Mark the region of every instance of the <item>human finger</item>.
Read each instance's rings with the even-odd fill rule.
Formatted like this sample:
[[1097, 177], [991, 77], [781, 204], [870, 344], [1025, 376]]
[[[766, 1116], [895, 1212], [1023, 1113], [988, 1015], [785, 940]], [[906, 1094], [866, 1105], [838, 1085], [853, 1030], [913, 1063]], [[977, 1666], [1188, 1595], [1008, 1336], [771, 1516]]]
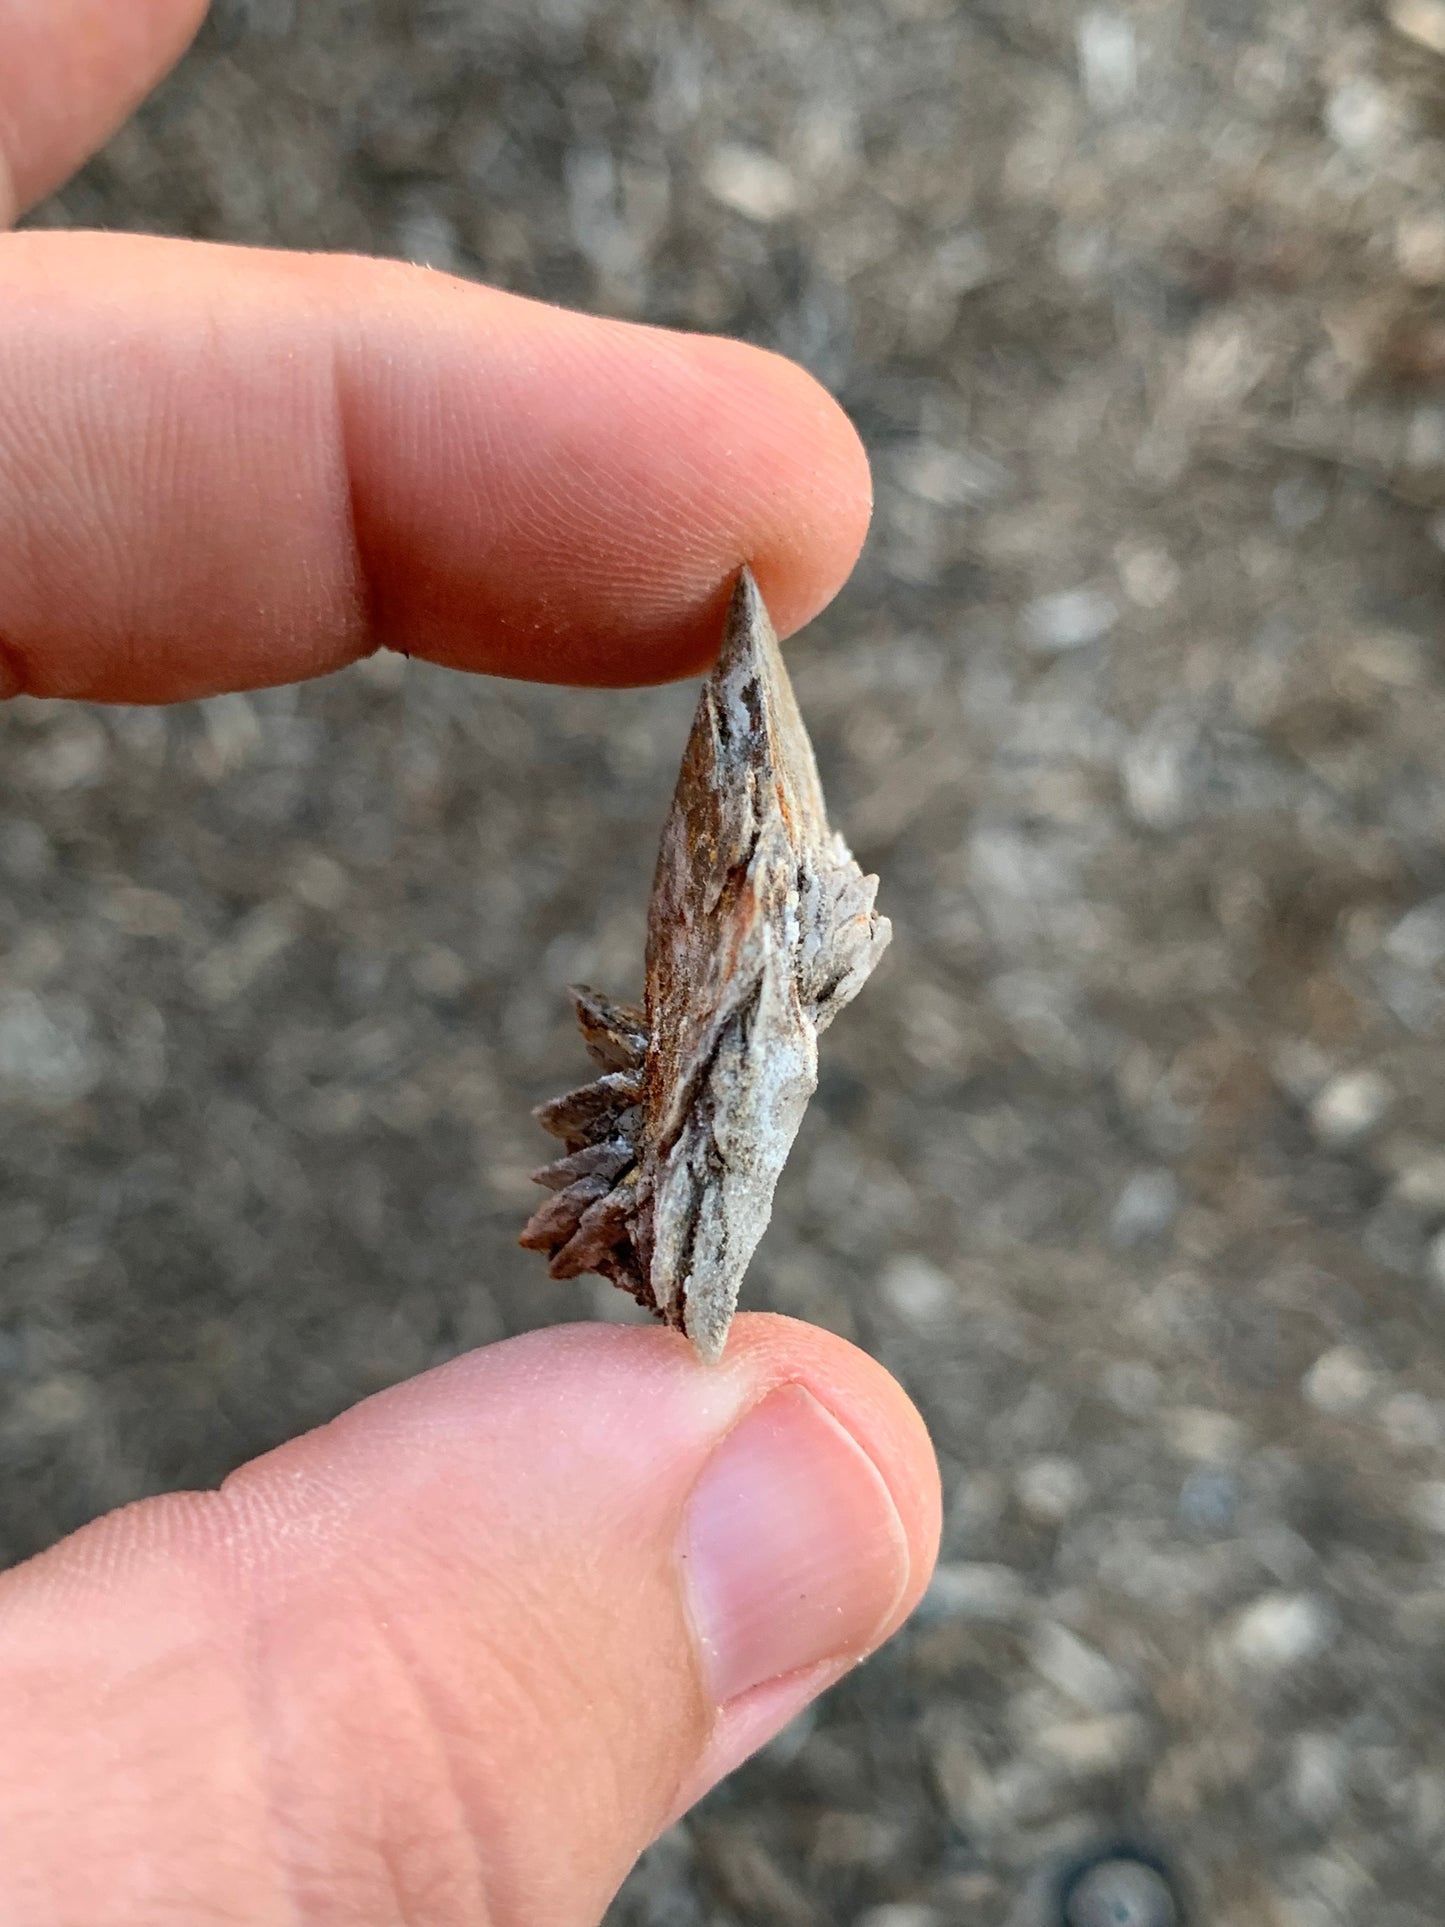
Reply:
[[188, 47], [206, 11], [206, 0], [0, 0], [0, 229], [55, 187], [113, 133]]
[[0, 1695], [7, 1739], [0, 1753], [0, 1915], [10, 1927], [151, 1927], [158, 1919], [229, 1920], [253, 1927], [388, 1920], [417, 1927], [582, 1927], [597, 1920], [634, 1857], [674, 1815], [899, 1625], [926, 1583], [939, 1533], [937, 1472], [921, 1423], [894, 1380], [843, 1341], [787, 1319], [739, 1318], [720, 1367], [703, 1368], [676, 1334], [586, 1325], [537, 1333], [462, 1359], [382, 1395], [243, 1469], [218, 1492], [147, 1501], [101, 1521], [0, 1580]]
[[230, 249], [138, 237], [24, 233], [0, 245], [0, 688], [101, 700], [156, 702], [319, 675], [382, 645], [460, 668], [542, 680], [618, 684], [664, 680], [700, 670], [715, 651], [726, 594], [740, 563], [750, 561], [783, 634], [801, 625], [837, 591], [859, 551], [871, 506], [866, 459], [850, 423], [822, 388], [792, 363], [739, 343], [589, 318], [396, 263]]

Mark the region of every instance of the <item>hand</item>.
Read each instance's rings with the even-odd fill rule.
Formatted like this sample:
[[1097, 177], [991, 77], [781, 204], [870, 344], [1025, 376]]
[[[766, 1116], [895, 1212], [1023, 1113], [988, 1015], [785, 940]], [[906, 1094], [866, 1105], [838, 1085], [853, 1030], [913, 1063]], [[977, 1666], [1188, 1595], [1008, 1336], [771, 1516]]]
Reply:
[[[939, 1528], [936, 1470], [917, 1415], [884, 1371], [837, 1339], [779, 1318], [742, 1317], [716, 1370], [665, 1331], [579, 1327], [537, 1333], [462, 1359], [384, 1394], [236, 1473], [220, 1491], [154, 1499], [102, 1520], [0, 1580], [0, 1917], [8, 1927], [158, 1927], [159, 1922], [548, 1927], [595, 1921], [637, 1852], [704, 1790], [900, 1624], [927, 1579]], [[785, 630], [821, 607], [848, 572], [868, 518], [867, 467], [848, 423], [804, 373], [741, 345], [589, 320], [405, 267], [102, 236], [29, 234], [0, 239], [0, 691], [153, 702], [323, 673], [381, 645], [492, 673], [608, 684], [668, 678], [703, 664], [735, 566], [749, 558]], [[0, 0], [0, 206], [13, 211], [49, 188], [177, 56], [199, 19], [198, 0]]]

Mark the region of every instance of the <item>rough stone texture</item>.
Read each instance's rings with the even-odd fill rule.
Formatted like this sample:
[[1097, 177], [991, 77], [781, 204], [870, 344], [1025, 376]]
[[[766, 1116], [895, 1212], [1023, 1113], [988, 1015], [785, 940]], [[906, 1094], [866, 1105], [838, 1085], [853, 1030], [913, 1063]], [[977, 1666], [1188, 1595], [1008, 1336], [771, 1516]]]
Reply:
[[[791, 656], [836, 821], [885, 886], [897, 940], [868, 998], [839, 1024], [748, 1295], [854, 1334], [902, 1375], [935, 1427], [949, 1498], [945, 1573], [915, 1625], [650, 1853], [613, 1912], [616, 1927], [865, 1922], [870, 1927], [1032, 1927], [1058, 1856], [1124, 1836], [1153, 1844], [1214, 1927], [1426, 1927], [1445, 1893], [1445, 1762], [1439, 1742], [1445, 1602], [1445, 685], [1437, 646], [1445, 520], [1445, 30], [1429, 0], [1193, 0], [1073, 8], [1058, 0], [723, 0], [227, 0], [183, 74], [42, 218], [398, 254], [602, 310], [745, 334], [800, 356], [843, 395], [873, 448], [880, 486], [875, 537], [850, 591]], [[581, 694], [475, 682], [385, 660], [321, 686], [160, 714], [13, 706], [0, 714], [1, 1544], [14, 1557], [132, 1494], [200, 1480], [405, 1371], [579, 1304], [513, 1244], [536, 1146], [528, 1110], [576, 1066], [565, 982], [633, 987], [649, 870], [692, 693]]]
[[559, 1279], [600, 1272], [690, 1340], [704, 1364], [720, 1360], [745, 1276], [771, 1217], [775, 1190], [818, 1078], [818, 1039], [866, 982], [889, 944], [890, 924], [874, 910], [878, 878], [862, 874], [841, 836], [829, 827], [816, 762], [771, 621], [750, 570], [742, 570], [732, 597], [715, 666], [703, 684], [662, 835], [647, 916], [645, 1010], [603, 1006], [585, 987], [571, 992], [588, 1051], [603, 1076], [542, 1106], [537, 1121], [566, 1144], [568, 1156], [533, 1174], [554, 1193], [521, 1234], [524, 1246], [551, 1254], [549, 1274]]

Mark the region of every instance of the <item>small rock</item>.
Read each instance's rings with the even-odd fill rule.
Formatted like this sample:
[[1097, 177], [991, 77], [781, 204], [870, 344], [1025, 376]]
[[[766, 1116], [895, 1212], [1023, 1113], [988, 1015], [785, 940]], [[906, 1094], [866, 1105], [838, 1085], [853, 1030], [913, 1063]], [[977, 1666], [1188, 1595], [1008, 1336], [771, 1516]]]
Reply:
[[1109, 634], [1119, 619], [1119, 608], [1113, 597], [1103, 590], [1083, 587], [1037, 598], [1026, 605], [1022, 613], [1023, 634], [1028, 647], [1043, 653], [1061, 653], [1094, 643]]
[[192, 759], [198, 773], [208, 782], [217, 782], [243, 768], [257, 752], [264, 740], [261, 722], [253, 702], [241, 693], [231, 692], [202, 701], [198, 707], [204, 730], [204, 740], [196, 745]]
[[1075, 36], [1084, 95], [1093, 111], [1102, 115], [1117, 114], [1127, 107], [1136, 92], [1138, 73], [1137, 45], [1133, 25], [1126, 16], [1111, 9], [1091, 8], [1080, 17]]
[[1162, 1387], [1158, 1372], [1142, 1360], [1120, 1359], [1107, 1364], [1100, 1384], [1104, 1395], [1116, 1409], [1133, 1417], [1153, 1410], [1158, 1404]]
[[1276, 524], [1287, 535], [1297, 534], [1316, 523], [1322, 518], [1329, 506], [1329, 492], [1319, 480], [1311, 476], [1294, 476], [1282, 480], [1273, 491], [1272, 506]]
[[1302, 1388], [1305, 1397], [1315, 1408], [1332, 1416], [1344, 1416], [1358, 1411], [1369, 1402], [1377, 1389], [1378, 1376], [1364, 1355], [1351, 1346], [1338, 1346], [1322, 1354], [1304, 1376]]
[[1239, 1486], [1233, 1475], [1219, 1467], [1201, 1466], [1190, 1474], [1181, 1485], [1177, 1511], [1182, 1523], [1196, 1532], [1223, 1534], [1233, 1527], [1238, 1510]]
[[1403, 1277], [1417, 1275], [1424, 1261], [1422, 1230], [1419, 1213], [1392, 1195], [1368, 1214], [1360, 1231], [1361, 1249], [1376, 1263]]
[[346, 869], [323, 851], [313, 848], [304, 848], [295, 857], [290, 867], [287, 881], [291, 890], [304, 903], [315, 910], [332, 913], [342, 908], [351, 888], [351, 879]]
[[1000, 463], [976, 451], [920, 441], [899, 453], [894, 466], [899, 485], [918, 499], [940, 508], [966, 508], [993, 500], [1008, 488], [1009, 473]]
[[1383, 1120], [1394, 1096], [1390, 1086], [1381, 1073], [1368, 1069], [1359, 1069], [1337, 1075], [1319, 1092], [1310, 1108], [1310, 1123], [1317, 1137], [1328, 1147], [1342, 1149], [1360, 1142]]
[[1445, 214], [1433, 211], [1402, 218], [1397, 227], [1395, 243], [1396, 262], [1404, 278], [1416, 286], [1431, 288], [1445, 284]]
[[798, 204], [798, 187], [793, 175], [783, 163], [761, 150], [727, 142], [712, 150], [703, 172], [704, 183], [716, 200], [750, 219], [763, 223], [772, 223], [793, 212]]
[[1445, 1440], [1445, 1417], [1436, 1402], [1418, 1392], [1401, 1392], [1385, 1400], [1378, 1414], [1380, 1429], [1393, 1447], [1400, 1450], [1438, 1449]]
[[1030, 1647], [1030, 1658], [1040, 1675], [1067, 1697], [1096, 1712], [1111, 1713], [1126, 1709], [1134, 1694], [1128, 1676], [1101, 1653], [1057, 1621], [1046, 1621], [1038, 1629]]
[[1182, 1457], [1204, 1463], [1223, 1464], [1232, 1462], [1241, 1456], [1247, 1442], [1245, 1429], [1239, 1420], [1229, 1414], [1199, 1407], [1180, 1407], [1165, 1415], [1165, 1425], [1170, 1447]]
[[1282, 1039], [1270, 1053], [1270, 1071], [1282, 1090], [1297, 1103], [1306, 1104], [1313, 1100], [1327, 1083], [1333, 1071], [1333, 1061], [1317, 1046], [1307, 1039]]
[[7, 1427], [21, 1437], [28, 1433], [58, 1434], [72, 1431], [81, 1426], [94, 1409], [96, 1401], [95, 1388], [89, 1380], [76, 1373], [59, 1372], [26, 1384], [6, 1401], [5, 1420]]
[[909, 1323], [916, 1325], [930, 1324], [958, 1307], [958, 1294], [955, 1285], [945, 1272], [921, 1256], [902, 1254], [887, 1264], [879, 1280], [879, 1292], [894, 1311]]
[[941, 1915], [934, 1909], [921, 1903], [895, 1902], [871, 1908], [857, 1917], [855, 1927], [943, 1927]]
[[874, 1867], [884, 1864], [894, 1857], [900, 1841], [899, 1822], [878, 1812], [862, 1812], [833, 1809], [820, 1814], [810, 1857], [811, 1864], [820, 1867]]
[[1016, 1480], [1016, 1488], [1023, 1511], [1034, 1523], [1056, 1527], [1081, 1507], [1088, 1495], [1088, 1483], [1080, 1468], [1068, 1458], [1051, 1456], [1038, 1459], [1020, 1471]]
[[57, 998], [44, 1003], [33, 991], [21, 989], [0, 994], [0, 1101], [10, 1098], [45, 1109], [61, 1108], [87, 1095], [100, 1080], [103, 1062], [92, 1040], [89, 1011], [73, 999]]
[[1330, 135], [1338, 146], [1363, 158], [1377, 156], [1388, 145], [1396, 130], [1396, 110], [1390, 96], [1380, 84], [1368, 76], [1358, 76], [1341, 84], [1327, 99], [1324, 122]]
[[1280, 1672], [1318, 1656], [1332, 1642], [1337, 1629], [1335, 1615], [1327, 1602], [1313, 1594], [1267, 1593], [1242, 1611], [1234, 1621], [1230, 1641], [1234, 1654], [1246, 1667], [1263, 1672]]
[[1445, 1534], [1445, 1480], [1423, 1480], [1415, 1485], [1410, 1498], [1410, 1513], [1417, 1523], [1429, 1531]]
[[1178, 1182], [1169, 1170], [1138, 1171], [1125, 1182], [1110, 1220], [1110, 1240], [1116, 1249], [1129, 1249], [1162, 1237], [1171, 1229], [1178, 1212], [1180, 1198]]
[[454, 225], [439, 209], [418, 207], [407, 211], [397, 225], [398, 251], [401, 257], [415, 265], [443, 272], [458, 273], [462, 252], [460, 238]]
[[111, 749], [111, 738], [94, 716], [80, 709], [67, 713], [62, 722], [48, 731], [43, 740], [14, 762], [22, 784], [52, 794], [91, 788], [104, 778]]
[[1411, 413], [1406, 424], [1403, 460], [1405, 468], [1418, 471], [1433, 471], [1445, 466], [1445, 406], [1432, 402], [1420, 403]]
[[971, 1620], [1007, 1622], [1017, 1617], [1026, 1607], [1028, 1595], [1021, 1577], [1011, 1567], [981, 1562], [949, 1562], [937, 1567], [916, 1613], [923, 1620]]
[[1445, 959], [1445, 899], [1434, 897], [1405, 913], [1386, 935], [1383, 947], [1389, 956], [1413, 969], [1430, 970]]
[[1424, 1260], [1424, 1268], [1427, 1281], [1435, 1291], [1445, 1296], [1445, 1230], [1432, 1237], [1426, 1248]]
[[436, 944], [428, 944], [421, 947], [409, 961], [408, 968], [412, 980], [423, 994], [449, 1000], [458, 995], [466, 986], [469, 974], [464, 960], [448, 947]]
[[1167, 549], [1159, 544], [1143, 540], [1124, 539], [1115, 547], [1114, 558], [1125, 593], [1138, 607], [1150, 610], [1162, 608], [1178, 592], [1182, 579], [1182, 571]]
[[282, 907], [265, 904], [244, 917], [225, 941], [216, 945], [192, 966], [188, 976], [199, 997], [211, 1005], [221, 1006], [243, 995], [264, 969], [290, 946], [297, 933]]
[[1043, 1729], [1034, 1736], [1031, 1749], [1075, 1778], [1092, 1777], [1116, 1772], [1148, 1757], [1151, 1749], [1151, 1733], [1148, 1721], [1138, 1714], [1126, 1713], [1059, 1722]]
[[1176, 1927], [1182, 1916], [1172, 1891], [1160, 1871], [1145, 1862], [1119, 1855], [1100, 1860], [1072, 1882], [1064, 1899], [1061, 1918], [1065, 1927]]
[[1343, 1805], [1349, 1765], [1349, 1751], [1337, 1735], [1324, 1733], [1305, 1733], [1297, 1736], [1290, 1749], [1286, 1779], [1291, 1802], [1300, 1815], [1316, 1826], [1332, 1820]]
[[54, 865], [54, 849], [45, 831], [39, 824], [17, 816], [0, 817], [0, 869], [19, 882], [38, 882]]
[[1431, 1150], [1410, 1157], [1401, 1164], [1391, 1185], [1391, 1196], [1395, 1201], [1414, 1210], [1429, 1213], [1445, 1213], [1445, 1152]]
[[1190, 718], [1166, 707], [1125, 745], [1119, 764], [1126, 805], [1134, 819], [1147, 828], [1158, 831], [1176, 830], [1189, 819], [1208, 769], [1198, 729]]

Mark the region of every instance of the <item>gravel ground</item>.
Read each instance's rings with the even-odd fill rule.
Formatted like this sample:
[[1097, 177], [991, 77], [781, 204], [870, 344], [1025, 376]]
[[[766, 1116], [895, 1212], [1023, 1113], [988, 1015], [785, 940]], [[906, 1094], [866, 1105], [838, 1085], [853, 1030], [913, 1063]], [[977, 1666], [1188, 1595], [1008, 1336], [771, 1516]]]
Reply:
[[[614, 1927], [1030, 1927], [1059, 1920], [1061, 1868], [1118, 1840], [1153, 1850], [1196, 1920], [1217, 1927], [1426, 1927], [1445, 1901], [1445, 676], [1437, 649], [1445, 513], [1445, 2], [1146, 0], [1076, 9], [1061, 0], [723, 0], [227, 0], [176, 81], [39, 219], [398, 255], [593, 309], [750, 336], [800, 357], [841, 395], [871, 444], [880, 485], [876, 532], [853, 584], [792, 655], [837, 818], [883, 882], [895, 951], [838, 1029], [748, 1297], [848, 1332], [900, 1373], [935, 1428], [949, 1498], [944, 1567], [914, 1625], [649, 1854], [609, 1916]], [[239, 1459], [434, 1359], [579, 1308], [514, 1242], [539, 1146], [527, 1109], [580, 1070], [561, 987], [574, 976], [634, 988], [647, 880], [692, 692], [576, 693], [464, 679], [386, 658], [317, 686], [164, 712], [13, 704], [0, 718], [0, 1554], [13, 1559], [134, 1494], [217, 1478]], [[1075, 1891], [1071, 1927], [1161, 1927], [1171, 1916], [1157, 1875]], [[617, 1316], [621, 1295], [582, 1286], [584, 1307]]]

